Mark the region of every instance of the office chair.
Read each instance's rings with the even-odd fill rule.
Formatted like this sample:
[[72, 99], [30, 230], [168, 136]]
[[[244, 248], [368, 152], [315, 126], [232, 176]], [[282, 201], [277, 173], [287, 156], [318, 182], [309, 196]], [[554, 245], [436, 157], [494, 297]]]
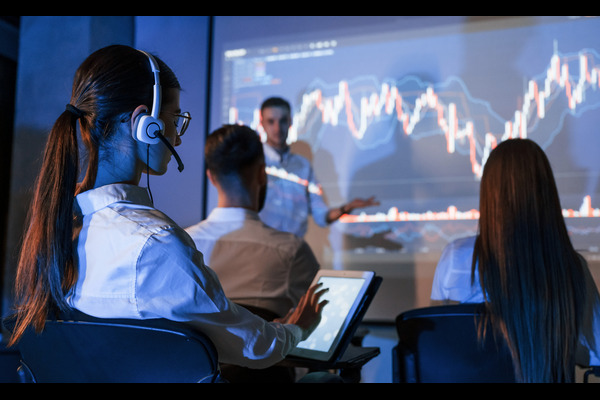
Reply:
[[580, 366], [585, 369], [585, 371], [583, 377], [583, 383], [588, 383], [589, 381], [589, 377], [591, 376], [600, 377], [600, 366]]
[[396, 325], [399, 341], [392, 351], [393, 382], [421, 382], [425, 383], [444, 382], [516, 382], [512, 358], [504, 339], [500, 337], [495, 338], [490, 330], [482, 342], [477, 337], [477, 319], [483, 304], [459, 304], [420, 308], [401, 313], [396, 319]]
[[18, 343], [21, 354], [21, 379], [26, 382], [49, 383], [58, 382], [87, 383], [143, 383], [160, 382], [164, 383], [209, 382], [220, 382], [217, 352], [210, 340], [201, 333], [174, 322], [161, 319], [151, 320], [104, 320], [89, 317], [85, 320], [70, 320], [64, 319], [47, 321], [43, 332], [38, 335], [30, 328]]

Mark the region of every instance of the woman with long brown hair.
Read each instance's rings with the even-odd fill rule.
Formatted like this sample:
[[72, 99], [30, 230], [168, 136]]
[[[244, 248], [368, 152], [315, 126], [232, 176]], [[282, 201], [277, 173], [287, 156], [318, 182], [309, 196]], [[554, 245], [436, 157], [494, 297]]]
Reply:
[[[70, 101], [50, 132], [30, 211], [29, 223], [22, 246], [16, 279], [15, 324], [9, 344], [15, 344], [29, 326], [41, 332], [46, 320], [73, 309], [98, 318], [164, 318], [189, 324], [207, 334], [214, 343], [223, 362], [258, 368], [271, 365], [281, 359], [316, 326], [320, 317], [319, 293], [311, 288], [293, 314], [282, 323], [268, 323], [229, 301], [225, 296], [216, 275], [204, 265], [202, 256], [187, 233], [154, 207], [148, 189], [138, 186], [142, 173], [160, 175], [165, 173], [171, 156], [178, 157], [173, 147], [179, 145], [191, 115], [181, 112], [179, 104], [180, 85], [174, 73], [158, 58], [127, 46], [113, 45], [96, 51], [83, 62], [76, 72]], [[77, 126], [86, 149], [87, 161], [82, 180], [78, 183], [80, 163]]]
[[599, 362], [596, 341], [600, 339], [598, 292], [585, 261], [572, 246], [564, 220], [558, 192], [550, 164], [542, 149], [530, 139], [510, 139], [502, 142], [491, 152], [485, 165], [480, 188], [480, 215], [478, 235], [451, 243], [444, 251], [436, 270], [432, 292], [432, 300], [485, 303], [485, 317], [490, 321], [492, 328], [506, 339], [512, 354], [517, 377], [523, 382], [572, 382], [575, 378], [576, 355], [578, 346], [585, 346], [592, 362]]

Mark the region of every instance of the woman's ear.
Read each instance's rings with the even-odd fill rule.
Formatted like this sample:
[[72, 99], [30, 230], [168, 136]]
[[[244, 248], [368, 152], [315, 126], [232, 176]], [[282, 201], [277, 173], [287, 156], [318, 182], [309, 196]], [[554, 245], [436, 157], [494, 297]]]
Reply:
[[131, 127], [134, 138], [135, 136], [135, 131], [137, 128], [138, 117], [142, 115], [144, 115], [148, 113], [148, 107], [144, 105], [140, 105], [133, 111], [131, 119]]

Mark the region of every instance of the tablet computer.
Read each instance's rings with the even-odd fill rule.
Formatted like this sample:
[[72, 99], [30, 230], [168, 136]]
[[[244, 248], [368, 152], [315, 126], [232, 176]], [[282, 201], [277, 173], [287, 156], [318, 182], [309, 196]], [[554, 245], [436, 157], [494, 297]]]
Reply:
[[370, 271], [332, 270], [323, 269], [319, 271], [311, 284], [322, 283], [322, 287], [329, 289], [321, 298], [321, 300], [328, 300], [328, 304], [323, 308], [321, 322], [308, 338], [298, 344], [289, 355], [321, 361], [328, 361], [345, 349], [349, 341], [348, 336], [353, 334], [365, 311], [365, 304], [370, 294], [369, 290], [375, 280], [375, 273]]

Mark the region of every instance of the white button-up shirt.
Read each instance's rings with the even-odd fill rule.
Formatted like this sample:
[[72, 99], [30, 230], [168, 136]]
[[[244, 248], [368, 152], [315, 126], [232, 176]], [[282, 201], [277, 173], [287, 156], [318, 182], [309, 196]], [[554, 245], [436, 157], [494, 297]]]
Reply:
[[134, 185], [112, 184], [79, 194], [76, 198], [76, 207], [81, 213], [82, 226], [75, 238], [76, 260], [78, 267], [78, 281], [68, 296], [68, 303], [74, 308], [92, 316], [103, 318], [133, 318], [140, 319], [163, 318], [189, 324], [208, 335], [215, 345], [221, 362], [259, 368], [269, 366], [279, 361], [301, 340], [302, 329], [297, 326], [266, 322], [226, 298], [216, 275], [204, 263], [202, 253], [198, 251], [187, 233], [163, 213], [153, 208], [146, 189]]
[[296, 306], [302, 295], [306, 292], [319, 268], [319, 264], [311, 249], [304, 240], [290, 233], [276, 230], [264, 224], [259, 218], [257, 213], [248, 209], [233, 207], [218, 207], [213, 209], [206, 219], [186, 229], [205, 258], [205, 262], [218, 276], [228, 298], [238, 303], [270, 310], [280, 316], [284, 316], [291, 308]]

